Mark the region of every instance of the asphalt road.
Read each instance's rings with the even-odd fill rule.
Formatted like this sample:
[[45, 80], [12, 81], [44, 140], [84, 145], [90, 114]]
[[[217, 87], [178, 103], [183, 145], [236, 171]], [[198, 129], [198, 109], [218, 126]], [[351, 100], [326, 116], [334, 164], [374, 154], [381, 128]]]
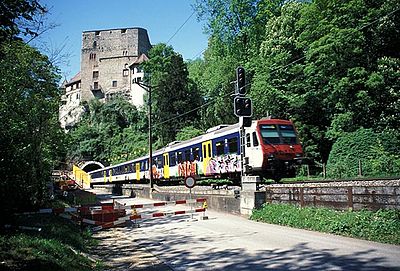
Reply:
[[[389, 245], [303, 230], [251, 221], [241, 217], [219, 213], [207, 211], [208, 220], [197, 219], [203, 214], [193, 216], [185, 215], [155, 218], [139, 221], [140, 228], [132, 226], [118, 229], [121, 238], [125, 240], [124, 247], [128, 243], [137, 244], [148, 253], [156, 257], [158, 263], [163, 263], [173, 270], [400, 270], [400, 246]], [[122, 199], [115, 199], [126, 205], [152, 202], [147, 199]], [[176, 206], [168, 209], [181, 210], [189, 209], [188, 207]], [[118, 245], [113, 248], [118, 256]], [[145, 212], [151, 212], [155, 210], [146, 209]]]

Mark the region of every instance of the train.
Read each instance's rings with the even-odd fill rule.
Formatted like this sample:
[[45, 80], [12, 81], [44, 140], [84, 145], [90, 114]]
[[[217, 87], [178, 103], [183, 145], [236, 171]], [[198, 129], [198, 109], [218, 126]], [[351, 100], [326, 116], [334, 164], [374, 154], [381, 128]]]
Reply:
[[[297, 166], [303, 162], [303, 151], [293, 121], [278, 119], [261, 119], [252, 121], [250, 127], [246, 127], [241, 134], [239, 123], [231, 125], [221, 125], [211, 128], [204, 134], [188, 140], [171, 142], [166, 146], [152, 153], [152, 176], [155, 183], [171, 182], [181, 180], [188, 176], [193, 176], [197, 178], [223, 178], [240, 179], [241, 174], [256, 175], [278, 181], [283, 177], [295, 177]], [[91, 179], [91, 184], [144, 182], [150, 178], [149, 165], [149, 155], [89, 172]], [[242, 133], [242, 144], [240, 144]]]

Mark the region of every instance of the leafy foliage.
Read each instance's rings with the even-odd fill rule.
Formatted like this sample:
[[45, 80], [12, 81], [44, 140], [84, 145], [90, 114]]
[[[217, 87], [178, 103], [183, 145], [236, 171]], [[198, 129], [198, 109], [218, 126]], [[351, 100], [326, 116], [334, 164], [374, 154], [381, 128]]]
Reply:
[[24, 233], [15, 233], [11, 231], [0, 235], [0, 259], [2, 263], [2, 270], [99, 270], [94, 263], [79, 253], [77, 253], [73, 250], [82, 251], [88, 251], [90, 246], [95, 244], [95, 242], [87, 231], [83, 232], [74, 225], [70, 223], [65, 223], [64, 219], [50, 215], [38, 215], [26, 218], [21, 217], [15, 222], [18, 224], [29, 225], [32, 227], [42, 228], [40, 232], [32, 231], [27, 231]]
[[[375, 133], [370, 129], [364, 129], [362, 128], [354, 132], [344, 134], [336, 141], [332, 148], [327, 165], [328, 172], [328, 176], [333, 177], [352, 177], [357, 176], [358, 173], [359, 159], [362, 164], [362, 172], [363, 176], [400, 176], [400, 157], [397, 151], [393, 152], [393, 147], [396, 147], [400, 137], [399, 131], [386, 132], [382, 134]], [[386, 144], [390, 142], [393, 144]]]
[[189, 126], [182, 128], [182, 130], [178, 132], [176, 136], [176, 140], [181, 141], [188, 140], [195, 137], [200, 135], [204, 132], [195, 127], [190, 125], [191, 126]]
[[145, 114], [139, 111], [127, 101], [121, 97], [117, 97], [108, 103], [103, 104], [96, 100], [91, 101], [87, 107], [86, 111], [78, 125], [68, 135], [70, 139], [69, 160], [75, 161], [83, 159], [93, 159], [109, 163], [115, 163], [138, 157], [144, 155], [147, 150], [147, 120]]
[[151, 86], [153, 122], [155, 140], [158, 140], [158, 145], [163, 146], [172, 141], [175, 140], [175, 136], [178, 130], [198, 120], [198, 114], [195, 108], [199, 107], [201, 100], [199, 93], [195, 84], [189, 79], [187, 67], [183, 60], [182, 56], [172, 50], [173, 48], [164, 44], [156, 44], [149, 52], [149, 60], [143, 64], [144, 70], [150, 75], [148, 79]]
[[[232, 0], [210, 1], [198, 1], [196, 6], [200, 18], [206, 19], [206, 28], [210, 35], [209, 44], [202, 63], [195, 62], [190, 70], [195, 72], [193, 77], [202, 87], [204, 95], [209, 99], [214, 101], [210, 111], [215, 112], [216, 122], [232, 123], [236, 120], [218, 113], [224, 109], [230, 111], [231, 102], [225, 95], [234, 89], [226, 83], [234, 80], [234, 68], [240, 65], [246, 67], [249, 81], [250, 95], [253, 99], [255, 119], [270, 115], [294, 120], [298, 128], [307, 155], [321, 163], [326, 163], [333, 143], [345, 132], [352, 132], [362, 127], [378, 131], [399, 127], [399, 79], [399, 51], [395, 49], [399, 47], [399, 13], [394, 9], [398, 4], [396, 0], [387, 0], [372, 2], [355, 0], [338, 2], [326, 0], [302, 1], [238, 1]], [[213, 118], [202, 115], [202, 123]], [[224, 96], [224, 103], [218, 100], [219, 96]]]
[[47, 11], [44, 6], [40, 4], [38, 0], [3, 0], [0, 6], [0, 15], [1, 19], [0, 34], [0, 43], [14, 39], [17, 35], [21, 33], [25, 35], [30, 35], [34, 36], [39, 35], [32, 28], [26, 27], [26, 23], [32, 21], [34, 16], [39, 13], [43, 13]]
[[332, 209], [307, 207], [301, 208], [293, 205], [279, 204], [264, 204], [262, 208], [258, 210], [254, 210], [251, 219], [264, 222], [324, 232], [353, 237], [374, 241], [395, 244], [400, 244], [400, 235], [398, 230], [400, 226], [400, 210], [379, 210], [375, 212], [366, 210], [354, 212], [350, 211], [337, 211]]
[[2, 178], [2, 184], [0, 192], [0, 203], [6, 210], [24, 208], [33, 204], [40, 204], [45, 200], [46, 190], [46, 185], [50, 180], [50, 172], [64, 153], [64, 134], [59, 126], [57, 117], [60, 93], [57, 86], [58, 76], [55, 69], [49, 62], [47, 58], [34, 49], [19, 41], [12, 41], [0, 45], [4, 57], [0, 59], [0, 109], [2, 124], [0, 131], [0, 174]]

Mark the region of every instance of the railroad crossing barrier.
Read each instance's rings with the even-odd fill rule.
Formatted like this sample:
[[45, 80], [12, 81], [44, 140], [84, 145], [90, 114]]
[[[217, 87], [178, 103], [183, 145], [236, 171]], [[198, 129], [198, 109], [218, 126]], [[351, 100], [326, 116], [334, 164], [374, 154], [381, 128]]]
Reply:
[[[208, 206], [205, 198], [201, 198], [199, 199], [193, 199], [172, 201], [151, 203], [144, 204], [126, 205], [120, 203], [115, 200], [112, 204], [108, 203], [95, 206], [84, 206], [64, 208], [54, 208], [40, 209], [35, 212], [27, 212], [16, 214], [17, 215], [51, 214], [54, 214], [70, 220], [79, 225], [85, 225], [83, 224], [94, 226], [90, 230], [95, 231], [110, 228], [124, 224], [128, 221], [134, 221], [134, 224], [138, 225], [136, 220], [187, 214], [203, 213], [202, 219], [208, 219], [208, 217], [204, 214]], [[148, 213], [138, 213], [136, 209], [149, 209], [159, 207], [180, 205], [183, 204], [191, 204], [191, 210], [168, 211]], [[193, 209], [193, 205], [198, 203], [202, 203], [202, 207]], [[130, 214], [126, 214], [128, 210]]]

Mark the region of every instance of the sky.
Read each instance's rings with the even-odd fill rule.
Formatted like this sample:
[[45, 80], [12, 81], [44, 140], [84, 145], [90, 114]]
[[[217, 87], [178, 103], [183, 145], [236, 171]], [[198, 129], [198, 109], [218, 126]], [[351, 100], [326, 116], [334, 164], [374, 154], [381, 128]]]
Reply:
[[80, 69], [80, 54], [82, 39], [82, 32], [86, 31], [117, 28], [140, 27], [147, 29], [151, 44], [167, 43], [173, 47], [175, 51], [181, 54], [185, 60], [198, 58], [202, 56], [202, 52], [207, 46], [207, 36], [204, 32], [204, 22], [198, 22], [197, 16], [192, 7], [194, 0], [70, 0], [41, 0], [40, 2], [49, 8], [50, 12], [47, 16], [47, 21], [59, 25], [42, 35], [39, 41], [54, 49], [64, 46], [64, 53], [69, 53], [68, 63], [61, 63], [59, 67], [63, 76], [69, 81]]

